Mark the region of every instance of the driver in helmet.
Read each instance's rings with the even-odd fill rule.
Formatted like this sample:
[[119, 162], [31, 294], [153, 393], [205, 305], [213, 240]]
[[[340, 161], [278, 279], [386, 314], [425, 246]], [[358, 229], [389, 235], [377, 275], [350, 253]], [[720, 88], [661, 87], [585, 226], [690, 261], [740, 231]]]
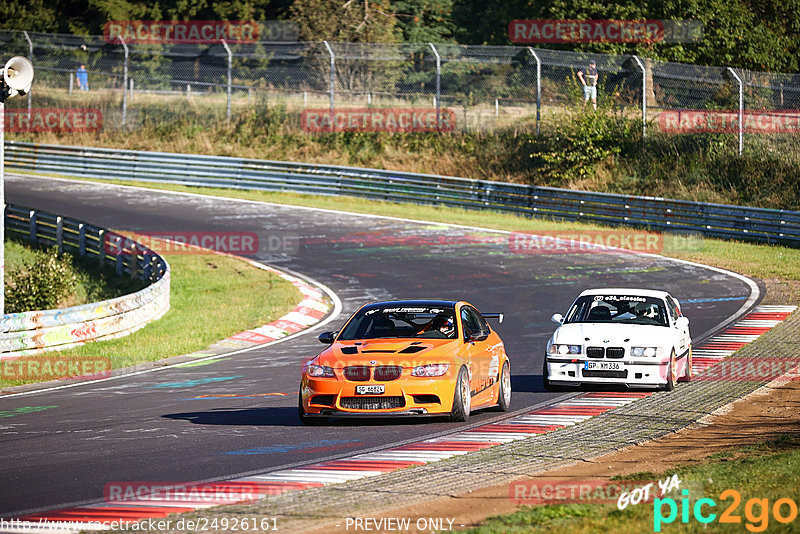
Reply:
[[439, 314], [431, 321], [430, 326], [425, 332], [439, 332], [447, 338], [451, 338], [454, 337], [455, 331], [455, 326], [453, 318], [451, 315]]
[[635, 307], [635, 315], [638, 317], [643, 317], [647, 318], [652, 319], [656, 318], [656, 312], [654, 306], [645, 302], [638, 302]]

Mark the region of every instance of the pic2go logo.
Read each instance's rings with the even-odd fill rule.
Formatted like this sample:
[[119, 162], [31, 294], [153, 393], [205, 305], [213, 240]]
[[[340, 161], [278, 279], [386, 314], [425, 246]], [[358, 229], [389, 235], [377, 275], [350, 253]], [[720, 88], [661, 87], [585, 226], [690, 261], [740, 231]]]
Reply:
[[[742, 517], [736, 512], [742, 501], [741, 492], [731, 489], [723, 490], [719, 496], [720, 501], [732, 500], [730, 504], [719, 516], [711, 510], [717, 509], [717, 502], [710, 498], [701, 498], [690, 505], [689, 491], [684, 488], [680, 506], [681, 522], [685, 524], [689, 522], [691, 512], [697, 521], [704, 524], [712, 523], [716, 520], [721, 524], [742, 524]], [[782, 498], [775, 501], [770, 508], [770, 499], [762, 498], [751, 498], [744, 504], [745, 528], [751, 532], [764, 532], [769, 526], [770, 513], [777, 522], [784, 524], [792, 523], [798, 516], [798, 507], [796, 502], [789, 498]], [[654, 532], [661, 532], [663, 524], [671, 524], [677, 519], [679, 508], [675, 500], [671, 498], [657, 498], [653, 500], [654, 514]]]

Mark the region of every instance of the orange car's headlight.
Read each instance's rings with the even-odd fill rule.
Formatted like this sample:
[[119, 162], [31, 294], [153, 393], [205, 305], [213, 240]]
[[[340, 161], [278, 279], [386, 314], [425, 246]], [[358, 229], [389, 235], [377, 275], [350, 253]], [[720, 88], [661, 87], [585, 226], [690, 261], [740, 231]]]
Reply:
[[331, 378], [336, 377], [334, 373], [333, 368], [326, 366], [321, 366], [312, 364], [307, 366], [306, 372], [308, 376], [318, 378], [320, 377], [325, 378]]
[[449, 364], [428, 364], [424, 365], [416, 366], [412, 371], [411, 375], [417, 377], [434, 377], [443, 375], [447, 372], [449, 368]]

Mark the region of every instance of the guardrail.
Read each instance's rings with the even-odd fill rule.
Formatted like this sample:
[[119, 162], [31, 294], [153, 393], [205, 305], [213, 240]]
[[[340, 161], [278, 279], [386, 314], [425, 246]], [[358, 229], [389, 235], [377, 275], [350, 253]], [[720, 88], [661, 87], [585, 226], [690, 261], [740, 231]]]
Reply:
[[0, 322], [0, 360], [11, 359], [27, 355], [70, 348], [86, 342], [111, 339], [127, 335], [164, 315], [170, 307], [170, 271], [168, 263], [156, 253], [113, 232], [80, 221], [14, 205], [7, 205], [5, 212], [6, 233], [27, 239], [34, 244], [57, 247], [59, 251], [68, 251], [81, 256], [96, 256], [99, 265], [114, 264], [117, 275], [125, 275], [152, 282], [149, 286], [137, 292], [112, 299], [63, 309], [6, 314]]
[[242, 158], [8, 142], [6, 146], [6, 165], [8, 169], [82, 178], [94, 178], [167, 183], [197, 186], [295, 192], [326, 195], [346, 195], [393, 201], [448, 205], [469, 208], [504, 211], [556, 219], [641, 227], [663, 231], [701, 234], [713, 237], [795, 245], [800, 245], [800, 212], [625, 195], [589, 192], [433, 175], [340, 166], [247, 159]]

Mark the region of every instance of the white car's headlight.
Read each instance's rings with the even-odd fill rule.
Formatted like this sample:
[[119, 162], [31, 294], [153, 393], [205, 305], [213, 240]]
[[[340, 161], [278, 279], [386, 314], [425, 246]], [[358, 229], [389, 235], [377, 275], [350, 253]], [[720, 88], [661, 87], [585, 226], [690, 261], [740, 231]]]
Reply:
[[632, 357], [660, 357], [662, 354], [662, 349], [659, 347], [631, 347], [630, 353]]
[[334, 371], [331, 367], [327, 366], [321, 366], [312, 364], [307, 367], [306, 371], [309, 377], [318, 377], [331, 378], [335, 377]]
[[550, 344], [549, 354], [558, 355], [574, 355], [581, 354], [581, 345], [555, 344]]
[[417, 377], [432, 377], [441, 376], [448, 372], [449, 364], [441, 364], [429, 364], [416, 366], [412, 371], [411, 375]]

